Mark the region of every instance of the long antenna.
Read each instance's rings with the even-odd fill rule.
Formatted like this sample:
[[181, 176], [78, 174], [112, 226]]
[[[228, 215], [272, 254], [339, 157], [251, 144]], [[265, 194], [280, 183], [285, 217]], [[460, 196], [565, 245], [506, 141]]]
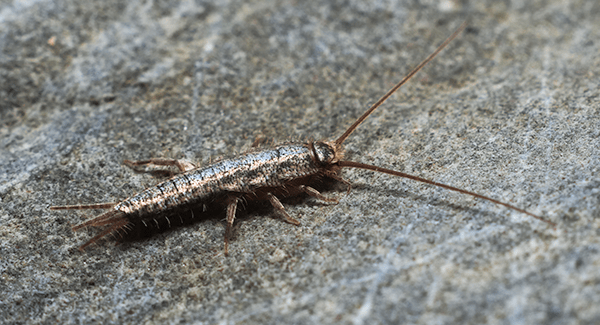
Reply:
[[491, 198], [486, 196], [465, 190], [441, 183], [436, 182], [416, 176], [380, 167], [351, 161], [338, 161], [337, 166], [356, 168], [374, 171], [410, 179], [416, 181], [444, 188], [453, 191], [473, 196], [477, 198], [489, 201], [506, 207], [525, 214], [556, 227], [556, 223], [545, 219], [544, 218], [512, 205]]
[[455, 38], [462, 32], [467, 25], [466, 21], [460, 25], [460, 27], [449, 37], [432, 53], [398, 83], [392, 88], [375, 103], [342, 134], [335, 142], [336, 147], [339, 148], [346, 139], [368, 116], [380, 106], [394, 93], [403, 85], [408, 81], [440, 52]]

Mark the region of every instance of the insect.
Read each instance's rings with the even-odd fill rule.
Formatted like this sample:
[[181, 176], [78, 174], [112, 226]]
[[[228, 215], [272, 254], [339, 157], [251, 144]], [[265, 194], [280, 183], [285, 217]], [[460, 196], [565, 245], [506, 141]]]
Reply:
[[401, 172], [353, 161], [344, 160], [343, 142], [351, 135], [360, 124], [439, 53], [448, 44], [462, 32], [467, 25], [464, 23], [433, 52], [375, 103], [338, 138], [332, 141], [312, 141], [304, 143], [290, 143], [278, 145], [273, 148], [246, 153], [233, 158], [222, 160], [205, 167], [197, 167], [191, 163], [168, 159], [152, 159], [140, 161], [124, 161], [132, 168], [151, 165], [176, 167], [179, 171], [175, 176], [157, 185], [117, 203], [101, 203], [86, 205], [52, 206], [52, 210], [81, 209], [109, 209], [108, 211], [73, 227], [73, 231], [88, 227], [105, 227], [102, 231], [81, 246], [80, 250], [108, 235], [127, 231], [137, 227], [159, 227], [161, 223], [170, 226], [174, 213], [183, 209], [193, 211], [193, 206], [222, 206], [226, 211], [226, 225], [224, 239], [224, 249], [226, 255], [238, 206], [243, 201], [268, 201], [279, 215], [290, 224], [298, 225], [301, 223], [289, 215], [280, 201], [281, 198], [305, 194], [326, 202], [338, 203], [338, 199], [325, 196], [310, 185], [323, 178], [329, 178], [345, 184], [349, 193], [352, 185], [338, 174], [342, 168], [355, 168], [369, 170], [410, 179], [469, 195], [498, 204], [533, 217], [554, 226], [553, 222], [514, 206], [482, 195]]

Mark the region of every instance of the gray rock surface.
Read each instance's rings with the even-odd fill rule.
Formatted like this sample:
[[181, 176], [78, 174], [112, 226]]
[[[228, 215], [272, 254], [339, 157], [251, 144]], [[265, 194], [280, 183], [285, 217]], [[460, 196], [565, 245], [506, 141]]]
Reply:
[[[0, 13], [0, 323], [134, 323], [286, 323], [567, 324], [600, 322], [600, 19], [600, 4], [596, 1], [497, 2], [416, 1], [284, 1], [224, 2], [188, 1], [39, 1], [2, 2]], [[346, 141], [347, 158], [391, 168], [488, 195], [537, 213], [559, 224], [555, 229], [526, 215], [464, 195], [394, 177], [349, 169], [343, 174], [354, 186], [349, 196], [335, 189], [326, 194], [343, 197], [338, 205], [324, 204], [310, 198], [285, 204], [288, 211], [303, 222], [299, 228], [283, 222], [268, 209], [247, 209], [238, 221], [228, 257], [223, 255], [224, 214], [142, 240], [119, 244], [110, 239], [81, 252], [76, 249], [98, 230], [72, 231], [71, 227], [99, 211], [50, 211], [48, 206], [120, 200], [160, 181], [150, 175], [136, 173], [122, 164], [122, 160], [155, 157], [181, 158], [205, 164], [216, 157], [249, 150], [253, 142], [337, 137], [372, 103], [439, 44], [466, 18], [470, 27], [437, 58], [385, 104]]]

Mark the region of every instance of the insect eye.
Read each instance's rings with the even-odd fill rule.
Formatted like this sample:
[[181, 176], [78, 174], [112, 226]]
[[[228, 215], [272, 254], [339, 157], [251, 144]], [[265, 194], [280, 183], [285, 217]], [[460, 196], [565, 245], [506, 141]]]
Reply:
[[335, 157], [335, 150], [329, 145], [323, 142], [315, 142], [313, 147], [314, 153], [319, 163], [324, 164], [325, 164], [329, 163], [333, 161]]

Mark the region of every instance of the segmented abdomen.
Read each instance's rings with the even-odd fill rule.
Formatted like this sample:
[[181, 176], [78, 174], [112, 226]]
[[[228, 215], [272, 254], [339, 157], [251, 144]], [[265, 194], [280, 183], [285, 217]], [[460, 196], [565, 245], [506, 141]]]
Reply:
[[306, 144], [286, 144], [267, 150], [245, 154], [232, 159], [223, 160], [208, 166], [188, 171], [155, 186], [147, 189], [117, 204], [115, 209], [125, 213], [142, 215], [161, 213], [188, 205], [209, 200], [233, 193], [251, 193], [263, 187], [279, 187], [295, 179], [319, 173], [319, 169], [315, 164], [310, 147]]

